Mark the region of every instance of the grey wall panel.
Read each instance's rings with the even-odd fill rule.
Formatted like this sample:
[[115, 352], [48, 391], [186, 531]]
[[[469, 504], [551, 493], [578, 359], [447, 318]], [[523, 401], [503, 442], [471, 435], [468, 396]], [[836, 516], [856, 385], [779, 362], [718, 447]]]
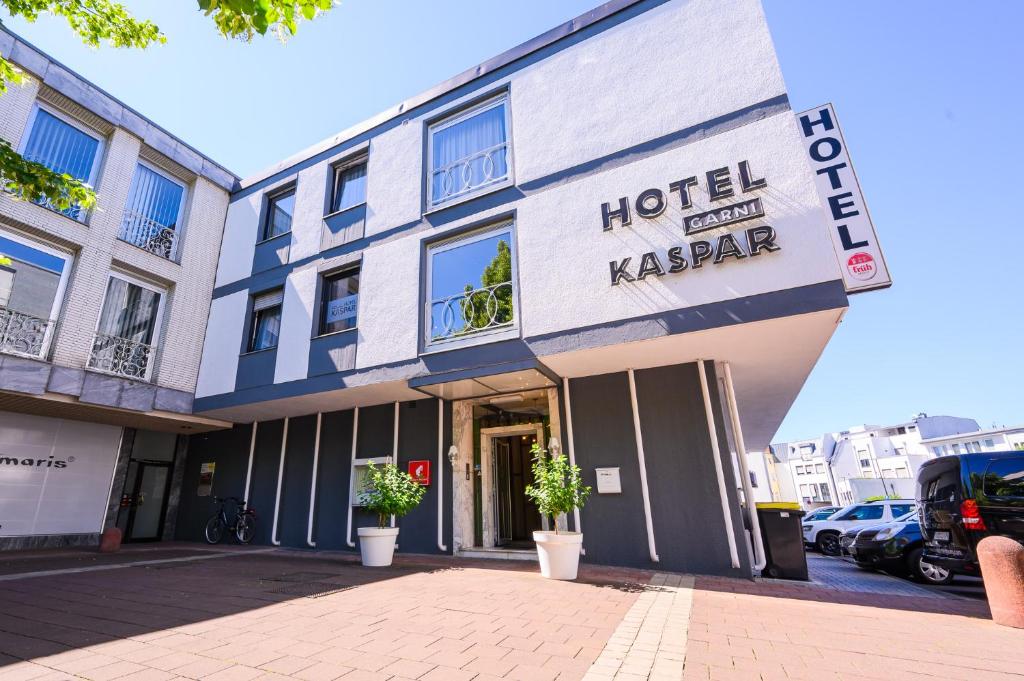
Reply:
[[289, 419], [287, 450], [282, 486], [282, 491], [278, 527], [278, 537], [282, 545], [301, 548], [309, 546], [306, 542], [316, 426], [316, 414]]
[[[580, 513], [586, 553], [584, 560], [594, 563], [643, 567], [651, 565], [649, 555], [627, 377], [625, 373], [615, 373], [570, 380], [576, 463], [581, 469], [584, 482], [595, 489]], [[620, 467], [622, 494], [597, 494], [595, 467]]]
[[238, 359], [235, 390], [240, 390], [274, 384], [277, 348], [250, 353], [241, 354]]
[[[393, 415], [394, 407], [392, 403], [373, 406], [360, 409], [359, 420], [357, 450], [357, 458], [368, 458], [388, 456], [392, 454], [393, 442]], [[356, 538], [356, 528], [361, 527], [376, 526], [378, 521], [377, 517], [361, 508], [356, 507], [353, 513], [353, 537]]]
[[353, 410], [324, 413], [322, 420], [314, 529], [314, 539], [318, 549], [349, 550], [345, 536], [350, 475], [351, 445]]
[[[176, 524], [175, 537], [180, 540], [202, 541], [206, 520], [217, 510], [213, 500], [214, 495], [223, 497], [232, 496], [243, 497], [252, 425], [235, 425], [232, 429], [199, 434], [190, 436]], [[216, 463], [211, 496], [200, 497], [197, 493], [201, 465], [208, 462]]]
[[[643, 438], [654, 529], [661, 567], [669, 570], [707, 574], [746, 575], [748, 570], [733, 570], [731, 564], [714, 463], [697, 366], [693, 363], [636, 371], [637, 397]], [[731, 466], [727, 458], [722, 457], [727, 487], [734, 487]], [[708, 374], [709, 387], [713, 390], [716, 384], [713, 373]], [[721, 414], [715, 418], [718, 428], [722, 427]], [[746, 549], [739, 544], [741, 557], [746, 555]], [[737, 533], [737, 540], [742, 542], [742, 534]], [[712, 400], [717, 403], [717, 395], [713, 393]], [[728, 451], [723, 441], [722, 450]]]
[[287, 263], [289, 259], [291, 237], [290, 232], [276, 238], [260, 242], [255, 245], [252, 271], [252, 275], [278, 267]]
[[365, 233], [366, 203], [341, 212], [324, 217], [320, 251], [323, 251], [355, 241], [364, 237]]
[[312, 376], [353, 370], [355, 365], [358, 331], [354, 329], [311, 339], [308, 362], [308, 375]]
[[253, 544], [270, 544], [280, 455], [281, 440], [283, 432], [283, 419], [279, 420], [260, 422], [257, 432], [255, 451], [253, 461], [250, 495], [250, 507], [254, 509], [257, 515], [257, 530]]
[[407, 553], [437, 553], [437, 497], [436, 464], [438, 421], [437, 399], [425, 399], [402, 403], [400, 407], [398, 463], [401, 470], [407, 471], [409, 461], [426, 459], [431, 462], [432, 481], [426, 491], [420, 504], [409, 515], [397, 521], [400, 528], [399, 544], [401, 551]]

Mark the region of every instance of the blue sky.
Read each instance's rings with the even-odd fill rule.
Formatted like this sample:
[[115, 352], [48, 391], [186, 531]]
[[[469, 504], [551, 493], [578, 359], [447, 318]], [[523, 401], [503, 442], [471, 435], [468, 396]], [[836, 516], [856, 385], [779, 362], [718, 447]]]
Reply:
[[[832, 3], [765, 0], [765, 8], [795, 111], [830, 101], [835, 105], [894, 279], [893, 289], [853, 297], [850, 310], [780, 430], [777, 440], [807, 437], [859, 423], [899, 422], [920, 411], [974, 417], [984, 426], [1024, 424], [1024, 308], [1019, 258], [1024, 251], [1024, 213], [1011, 199], [1020, 181], [1023, 41], [1024, 3], [1007, 0], [987, 3], [881, 2]], [[170, 39], [167, 45], [144, 52], [85, 49], [58, 19], [44, 18], [32, 26], [12, 19], [9, 27], [242, 176], [253, 173], [592, 7], [598, 0], [431, 0], [350, 0], [302, 30], [287, 46], [266, 38], [249, 45], [220, 38], [190, 0], [127, 2], [136, 14], [155, 19]]]

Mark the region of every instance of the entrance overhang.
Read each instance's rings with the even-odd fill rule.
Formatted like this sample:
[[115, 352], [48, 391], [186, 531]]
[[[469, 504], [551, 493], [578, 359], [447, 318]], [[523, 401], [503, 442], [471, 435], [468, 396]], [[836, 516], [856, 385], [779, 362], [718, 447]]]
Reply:
[[533, 359], [485, 366], [412, 378], [408, 381], [409, 387], [431, 396], [448, 400], [459, 400], [481, 398], [538, 389], [558, 387], [559, 377], [541, 362]]

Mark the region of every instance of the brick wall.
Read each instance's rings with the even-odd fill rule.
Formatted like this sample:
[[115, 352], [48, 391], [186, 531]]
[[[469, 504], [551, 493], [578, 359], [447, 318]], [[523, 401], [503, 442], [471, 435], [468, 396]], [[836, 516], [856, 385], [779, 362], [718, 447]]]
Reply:
[[[57, 332], [51, 348], [51, 358], [55, 364], [78, 368], [86, 368], [110, 270], [118, 270], [166, 290], [158, 348], [151, 380], [160, 386], [192, 392], [195, 388], [228, 198], [227, 192], [213, 182], [182, 169], [176, 175], [190, 179], [177, 252], [178, 262], [172, 262], [117, 239], [124, 207], [143, 142], [129, 131], [108, 125], [106, 130], [97, 130], [105, 139], [96, 187], [99, 200], [84, 224], [44, 208], [0, 194], [0, 228], [21, 232], [74, 254], [74, 262], [60, 314]], [[34, 77], [23, 87], [12, 86], [0, 99], [0, 135], [18, 149], [34, 104], [41, 95], [59, 103]], [[105, 122], [65, 102], [71, 116], [101, 128]], [[176, 164], [166, 157], [160, 165], [174, 170]], [[146, 155], [151, 159], [158, 153], [147, 148]]]

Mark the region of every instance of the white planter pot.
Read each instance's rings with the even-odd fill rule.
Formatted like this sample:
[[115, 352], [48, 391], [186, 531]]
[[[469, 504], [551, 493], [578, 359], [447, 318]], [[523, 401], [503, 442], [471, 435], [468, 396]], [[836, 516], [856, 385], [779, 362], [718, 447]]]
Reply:
[[362, 564], [366, 566], [375, 567], [391, 566], [399, 528], [359, 527], [357, 531], [359, 539]]
[[544, 577], [559, 580], [576, 580], [578, 567], [582, 542], [582, 533], [570, 532], [534, 531], [533, 536], [536, 543], [541, 572]]

